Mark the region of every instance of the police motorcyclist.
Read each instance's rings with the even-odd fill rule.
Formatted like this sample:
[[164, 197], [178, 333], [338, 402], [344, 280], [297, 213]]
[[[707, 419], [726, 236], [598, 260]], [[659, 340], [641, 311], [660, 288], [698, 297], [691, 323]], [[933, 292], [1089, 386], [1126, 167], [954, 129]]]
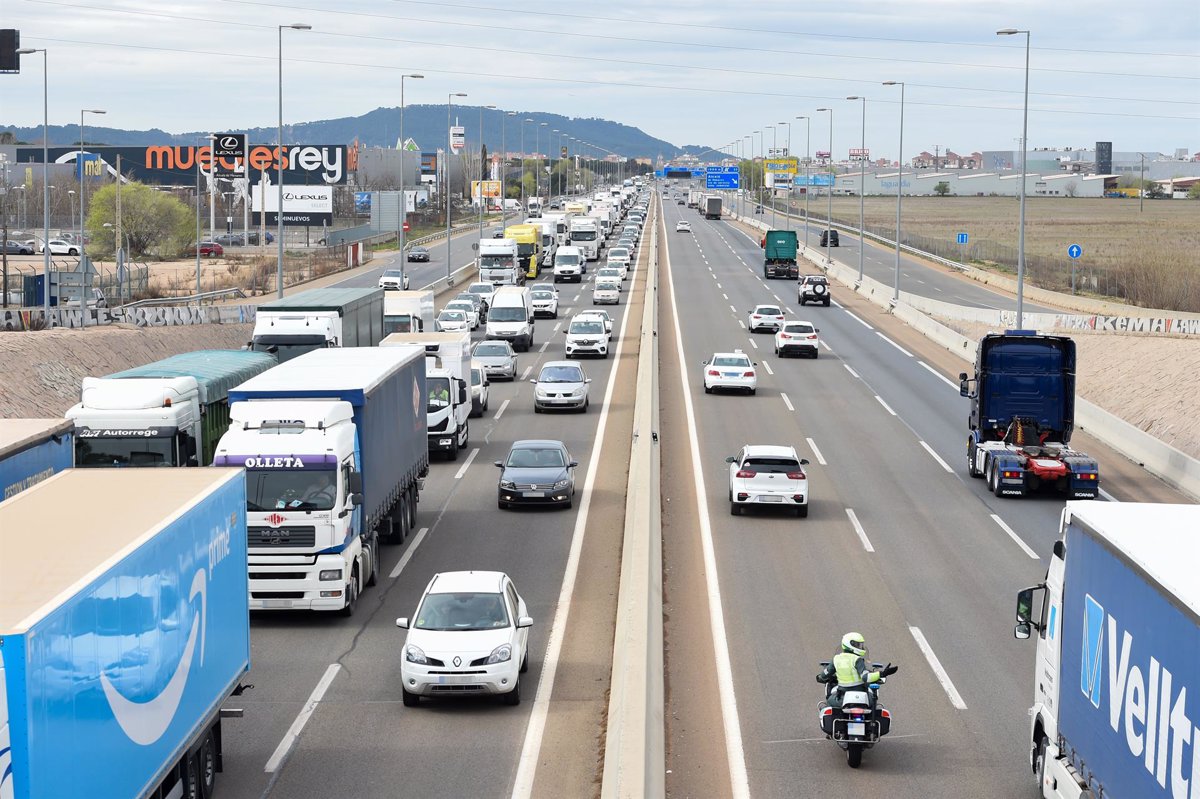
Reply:
[[898, 667], [889, 663], [880, 671], [869, 671], [867, 662], [868, 652], [863, 636], [855, 631], [844, 635], [841, 642], [841, 650], [815, 679], [819, 682], [827, 685], [827, 700], [831, 706], [840, 708], [844, 692], [848, 690], [861, 689], [870, 684], [878, 683], [885, 677], [898, 672]]

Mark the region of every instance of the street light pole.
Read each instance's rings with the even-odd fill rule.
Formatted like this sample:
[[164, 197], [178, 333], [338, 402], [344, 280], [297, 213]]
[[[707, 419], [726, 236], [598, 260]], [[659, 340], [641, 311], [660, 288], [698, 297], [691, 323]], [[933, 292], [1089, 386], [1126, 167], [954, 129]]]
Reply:
[[1139, 153], [1140, 165], [1139, 189], [1138, 193], [1139, 199], [1139, 214], [1144, 211], [1145, 180], [1144, 175], [1144, 153]]
[[[551, 151], [560, 152], [561, 144], [561, 132], [557, 129], [551, 129], [551, 134], [559, 134], [557, 145], [551, 144], [548, 138], [547, 168], [548, 182], [548, 194], [553, 193], [553, 187], [551, 179], [553, 175], [553, 160]], [[559, 193], [564, 195], [564, 202], [567, 194], [563, 190], [562, 181], [560, 173], [559, 188]], [[541, 123], [544, 125], [548, 123]]]
[[[284, 297], [284, 248], [283, 169], [284, 153], [282, 137], [283, 115], [283, 83], [282, 34], [284, 29], [303, 30], [311, 30], [311, 26], [300, 22], [287, 25], [278, 25], [278, 117], [276, 161], [277, 183], [277, 298]], [[196, 248], [200, 248], [198, 239]]]
[[[446, 237], [447, 259], [447, 285], [453, 285], [452, 274], [451, 243], [451, 226], [450, 157], [452, 150], [451, 128], [452, 124], [451, 118], [452, 102], [454, 97], [467, 97], [466, 93], [448, 93], [447, 114], [447, 145], [445, 162], [445, 184], [444, 188], [446, 208]], [[464, 137], [464, 150], [465, 148], [465, 135]]]
[[[501, 191], [502, 207], [507, 197], [506, 183], [507, 167], [506, 132], [506, 118], [517, 116], [516, 112], [507, 112], [501, 117], [502, 125], [501, 170], [500, 181], [501, 179]], [[521, 192], [521, 206], [523, 214], [525, 208], [523, 192]]]
[[743, 153], [745, 154], [747, 150], [749, 151], [748, 166], [750, 173], [749, 178], [750, 178], [742, 192], [742, 216], [745, 216], [745, 206], [747, 202], [748, 193], [753, 190], [753, 134], [741, 137], [743, 142], [749, 141], [747, 146], [743, 147]]
[[[483, 220], [486, 201], [484, 190], [485, 167], [484, 160], [484, 143], [482, 123], [484, 109], [496, 109], [495, 105], [479, 105], [479, 134], [480, 138], [479, 149], [479, 179], [478, 183], [479, 195], [479, 212], [478, 219], [479, 241], [483, 240]], [[501, 215], [501, 224], [503, 225], [504, 217], [502, 208]]]
[[89, 113], [100, 115], [106, 114], [106, 110], [92, 109], [82, 109], [80, 113], [80, 148], [77, 163], [79, 171], [80, 193], [79, 218], [79, 225], [80, 289], [80, 319], [81, 327], [87, 327], [87, 298], [85, 292], [87, 284], [87, 260], [84, 222], [86, 202], [86, 190], [84, 160], [84, 114]]
[[[521, 200], [523, 207], [527, 205], [524, 180], [524, 163], [525, 159], [524, 140], [524, 136], [525, 124], [534, 122], [530, 119], [524, 118], [521, 123], [520, 128], [521, 132], [519, 181], [520, 181]], [[536, 196], [537, 192], [535, 187], [534, 195]], [[537, 129], [535, 124], [535, 131]]]
[[806, 121], [806, 145], [805, 168], [805, 212], [804, 247], [808, 247], [809, 231], [809, 197], [811, 193], [811, 188], [809, 180], [809, 175], [811, 144], [811, 118], [807, 116], [797, 116], [796, 120], [803, 119]]
[[398, 251], [402, 273], [407, 269], [407, 262], [404, 255], [405, 239], [405, 227], [407, 215], [407, 203], [405, 191], [405, 163], [407, 152], [405, 145], [404, 128], [405, 95], [404, 84], [405, 78], [420, 79], [425, 77], [421, 74], [402, 74], [400, 78], [401, 98], [399, 118], [400, 160], [400, 193], [398, 215], [398, 230], [397, 234], [398, 246]]
[[43, 320], [49, 327], [50, 262], [51, 258], [48, 245], [50, 220], [50, 186], [48, 182], [48, 51], [44, 48], [29, 48], [16, 51], [21, 55], [39, 52], [43, 54], [43, 109], [44, 113], [43, 126], [43, 237]]
[[[772, 177], [770, 190], [770, 194], [772, 209], [772, 217], [771, 228], [775, 229], [776, 214], [774, 190], [774, 177]], [[772, 130], [773, 142], [772, 153], [777, 152], [777, 129], [775, 125], [764, 126], [764, 128]], [[765, 165], [768, 157], [764, 155], [764, 188], [765, 186]], [[772, 157], [778, 157], [773, 155]]]
[[830, 182], [827, 188], [828, 202], [827, 223], [825, 236], [826, 262], [831, 264], [831, 255], [830, 250], [832, 235], [832, 192], [836, 178], [833, 156], [833, 108], [818, 108], [817, 112], [828, 112], [830, 116], [829, 121], [829, 150], [828, 154], [830, 170]]
[[1004, 29], [997, 31], [997, 35], [1013, 35], [1021, 33], [1026, 34], [1023, 121], [1021, 144], [1021, 179], [1019, 199], [1019, 225], [1016, 323], [1018, 329], [1023, 328], [1023, 293], [1025, 270], [1025, 228], [1026, 204], [1027, 160], [1028, 142], [1027, 137], [1029, 102], [1030, 48], [1031, 33], [1029, 30]]
[[865, 114], [866, 96], [848, 96], [847, 100], [862, 100], [862, 133], [860, 158], [861, 160], [859, 193], [860, 197], [860, 222], [859, 271], [858, 284], [862, 283], [864, 275], [865, 231], [865, 223], [864, 204], [866, 169], [867, 163], [865, 141]]
[[894, 289], [893, 304], [899, 301], [900, 262], [901, 248], [901, 217], [902, 195], [903, 149], [905, 82], [887, 81], [882, 84], [888, 86], [900, 85], [901, 90], [898, 161], [897, 188], [895, 251]]

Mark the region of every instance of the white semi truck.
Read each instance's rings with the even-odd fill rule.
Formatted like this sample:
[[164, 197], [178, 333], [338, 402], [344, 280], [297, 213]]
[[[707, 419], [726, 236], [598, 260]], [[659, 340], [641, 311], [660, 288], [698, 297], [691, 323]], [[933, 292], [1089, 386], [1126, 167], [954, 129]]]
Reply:
[[499, 239], [483, 239], [479, 244], [479, 280], [497, 285], [516, 285], [524, 283], [525, 272], [520, 265], [519, 247], [515, 240], [507, 238]]
[[413, 332], [432, 331], [434, 327], [434, 292], [429, 290], [416, 290], [412, 291], [388, 291], [384, 298], [384, 336], [397, 332]]
[[256, 351], [273, 353], [282, 362], [314, 349], [333, 347], [368, 347], [377, 345], [383, 337], [383, 308], [385, 291], [380, 288], [324, 288], [310, 290], [260, 305], [257, 310], [251, 348]]
[[598, 220], [589, 216], [576, 215], [569, 218], [569, 232], [570, 244], [579, 248], [583, 253], [586, 260], [594, 261], [599, 259], [601, 233]]

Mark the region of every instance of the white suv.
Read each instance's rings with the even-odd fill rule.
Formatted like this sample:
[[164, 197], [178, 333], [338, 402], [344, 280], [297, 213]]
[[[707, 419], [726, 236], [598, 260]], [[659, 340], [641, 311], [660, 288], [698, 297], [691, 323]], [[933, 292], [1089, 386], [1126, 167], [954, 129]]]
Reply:
[[798, 457], [794, 448], [787, 446], [745, 445], [737, 455], [726, 458], [729, 468], [729, 498], [731, 515], [740, 515], [747, 505], [762, 507], [786, 507], [795, 509], [797, 517], [807, 517], [809, 498], [807, 477], [802, 467], [810, 462]]
[[507, 574], [491, 571], [437, 573], [425, 589], [413, 619], [397, 618], [397, 627], [408, 630], [401, 663], [403, 705], [410, 707], [419, 704], [420, 697], [457, 696], [470, 693], [503, 696], [507, 705], [518, 705], [521, 700], [520, 675], [528, 668], [528, 637], [533, 621], [527, 614], [527, 606]]
[[609, 337], [604, 323], [601, 319], [594, 317], [585, 318], [575, 317], [570, 322], [566, 332], [565, 354], [568, 359], [584, 355], [596, 355], [607, 358], [608, 352]]

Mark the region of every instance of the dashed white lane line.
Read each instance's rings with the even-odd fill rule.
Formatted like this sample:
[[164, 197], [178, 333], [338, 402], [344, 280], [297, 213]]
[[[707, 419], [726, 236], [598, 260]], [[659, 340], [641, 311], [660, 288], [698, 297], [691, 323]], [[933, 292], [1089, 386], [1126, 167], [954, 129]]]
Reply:
[[[728, 295], [723, 293], [722, 295], [725, 300], [727, 300], [729, 299]], [[718, 283], [718, 288], [720, 288], [719, 284]]]
[[888, 413], [894, 416], [898, 415], [879, 395], [875, 395], [875, 399], [879, 402]]
[[466, 460], [456, 473], [454, 479], [458, 480], [463, 477], [475, 458], [481, 450], [477, 447], [471, 450]]
[[1121, 502], [1119, 500], [1104, 489], [1099, 487], [1098, 491], [1100, 495], [1108, 501], [1113, 502]]
[[817, 342], [829, 352], [832, 352], [832, 348], [823, 340], [820, 340]]
[[774, 375], [774, 373], [768, 362], [764, 360], [765, 361], [761, 361], [761, 364], [766, 371], [770, 375]]
[[553, 332], [558, 333], [561, 328], [562, 324], [561, 320], [560, 322], [556, 322]]
[[739, 319], [738, 321], [742, 328], [745, 329], [746, 329], [746, 323]]
[[729, 306], [732, 312], [736, 313], [737, 311], [736, 307], [732, 304]]
[[758, 349], [758, 345], [756, 341], [753, 339], [749, 339], [750, 344], [753, 348]]
[[776, 301], [777, 302], [782, 302], [782, 301], [778, 296], [773, 293], [771, 295]]
[[719, 281], [716, 285], [716, 289], [717, 287], [720, 291], [723, 288], [720, 282]]
[[532, 370], [532, 365], [526, 367], [522, 373], [520, 380], [525, 381], [528, 377]]
[[821, 452], [812, 438], [806, 438], [806, 441], [813, 452], [819, 464], [823, 466], [827, 466], [827, 463]]
[[864, 320], [859, 317], [852, 312], [845, 310], [845, 313], [850, 317], [865, 327], [869, 330], [874, 330], [873, 326], [872, 326]]
[[877, 335], [889, 344], [908, 357], [914, 357], [911, 352], [910, 352], [894, 341], [885, 335], [878, 331], [876, 331]]
[[582, 292], [581, 292], [574, 296], [572, 302], [578, 302], [582, 296]]
[[1031, 558], [1036, 560], [1040, 560], [1040, 556], [1020, 538], [1015, 531], [996, 514], [991, 514], [991, 517], [1002, 530]]
[[547, 341], [543, 343], [539, 349], [539, 353], [544, 353], [548, 347], [549, 343], [550, 343], [548, 339]]
[[429, 527], [422, 527], [418, 531], [410, 545], [389, 575], [389, 579], [394, 579], [398, 578], [405, 568], [429, 531]]
[[851, 367], [847, 364], [843, 364], [844, 368], [854, 377], [861, 380], [860, 375]]
[[795, 311], [789, 307], [785, 306], [785, 310], [787, 314], [791, 315], [795, 313]]
[[958, 391], [960, 387], [935, 369], [923, 361], [918, 361], [919, 365], [924, 368], [951, 388], [956, 391]]
[[274, 773], [286, 758], [298, 739], [301, 732], [322, 700], [331, 683], [341, 669], [341, 664], [334, 663], [329, 665], [322, 677], [267, 763], [264, 769], [266, 773]]
[[781, 393], [780, 395], [784, 403], [790, 412], [794, 412], [795, 409], [790, 400], [785, 393]]
[[503, 414], [510, 403], [511, 399], [505, 399], [501, 404], [498, 410], [494, 415], [494, 420], [499, 420]]
[[939, 463], [945, 471], [952, 474], [953, 470], [925, 441], [922, 440], [918, 442], [928, 453], [933, 458]]
[[960, 710], [966, 710], [967, 706], [919, 628], [910, 625], [910, 631], [954, 707]]
[[869, 540], [863, 527], [852, 509], [847, 508], [846, 513], [855, 531], [866, 551], [871, 553], [875, 552], [874, 548]]

